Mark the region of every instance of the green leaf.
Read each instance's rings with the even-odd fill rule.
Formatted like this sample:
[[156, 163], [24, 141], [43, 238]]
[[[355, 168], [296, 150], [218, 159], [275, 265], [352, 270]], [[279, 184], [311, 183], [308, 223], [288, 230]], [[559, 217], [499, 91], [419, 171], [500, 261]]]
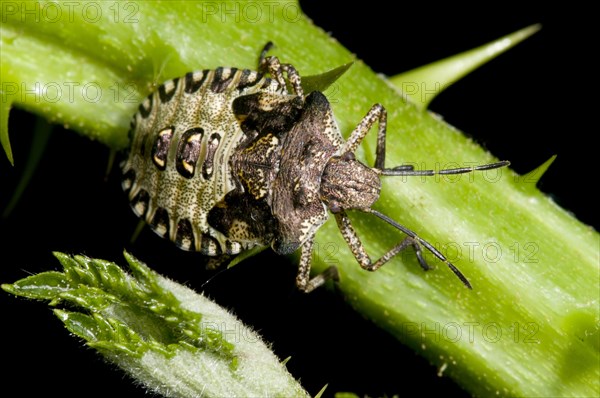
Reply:
[[61, 293], [70, 288], [69, 281], [62, 273], [50, 271], [25, 278], [12, 284], [5, 284], [1, 285], [2, 289], [12, 294], [32, 299], [43, 300], [55, 300]]
[[76, 312], [72, 312], [56, 309], [54, 313], [65, 325], [65, 326], [70, 332], [87, 341], [95, 341], [102, 339], [98, 336], [101, 334], [98, 320], [95, 317]]
[[427, 65], [397, 75], [388, 79], [392, 84], [399, 88], [403, 95], [419, 107], [425, 109], [436, 96], [451, 85], [473, 71], [532, 35], [541, 29], [541, 25], [535, 24], [505, 36], [492, 42], [476, 48]]
[[79, 337], [152, 391], [167, 396], [187, 397], [198, 396], [211, 397], [234, 396], [308, 396], [257, 334], [245, 326], [231, 314], [203, 296], [160, 276], [128, 253], [126, 257], [134, 273], [130, 275], [111, 262], [80, 256], [73, 257], [55, 253], [66, 273], [46, 272], [1, 287], [7, 292], [29, 298], [48, 300], [52, 304], [69, 303], [69, 310], [55, 309], [54, 313], [71, 333]]

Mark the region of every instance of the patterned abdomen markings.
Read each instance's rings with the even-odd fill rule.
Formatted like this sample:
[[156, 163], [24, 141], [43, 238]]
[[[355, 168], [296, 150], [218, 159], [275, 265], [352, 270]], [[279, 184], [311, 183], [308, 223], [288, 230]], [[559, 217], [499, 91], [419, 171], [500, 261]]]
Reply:
[[207, 223], [207, 213], [229, 192], [236, 187], [231, 173], [229, 159], [245, 136], [231, 109], [232, 101], [239, 96], [262, 92], [280, 93], [281, 89], [277, 82], [268, 78], [257, 72], [232, 68], [218, 68], [214, 70], [191, 72], [183, 77], [167, 81], [143, 101], [133, 119], [130, 133], [131, 147], [128, 160], [123, 164], [123, 188], [127, 193], [133, 209], [137, 215], [144, 218], [156, 233], [173, 241], [182, 249], [199, 251], [206, 255], [237, 254], [253, 245], [230, 240]]

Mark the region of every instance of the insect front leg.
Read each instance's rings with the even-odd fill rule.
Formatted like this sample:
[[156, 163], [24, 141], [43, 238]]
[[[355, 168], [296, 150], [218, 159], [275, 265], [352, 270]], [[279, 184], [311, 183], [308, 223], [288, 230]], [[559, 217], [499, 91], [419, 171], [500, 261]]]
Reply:
[[426, 262], [422, 254], [421, 248], [417, 240], [411, 237], [407, 237], [391, 249], [375, 262], [372, 262], [357, 234], [353, 227], [349, 218], [343, 210], [334, 214], [339, 228], [344, 239], [350, 248], [352, 253], [359, 264], [364, 269], [370, 271], [375, 271], [377, 270], [400, 252], [408, 247], [413, 247], [420, 265], [425, 270], [432, 269]]
[[299, 289], [307, 294], [322, 285], [328, 280], [338, 281], [339, 277], [337, 269], [335, 266], [331, 266], [320, 274], [319, 274], [310, 280], [310, 273], [312, 254], [314, 243], [314, 235], [301, 246], [301, 254], [298, 273], [296, 279], [296, 284]]
[[[412, 231], [393, 222], [391, 223], [409, 236], [391, 249], [376, 261], [372, 262], [351, 223], [347, 215], [343, 210], [335, 214], [336, 221], [344, 239], [349, 246], [355, 258], [362, 268], [374, 272], [407, 247], [413, 247], [415, 254], [420, 265], [424, 270], [432, 269], [425, 260], [422, 253], [422, 246], [424, 246], [430, 251], [439, 259], [444, 262], [461, 281], [465, 286], [471, 289], [471, 285], [464, 275], [438, 251], [431, 244], [419, 237]], [[370, 211], [374, 214], [390, 221], [386, 217], [375, 211]]]
[[366, 135], [370, 130], [376, 121], [378, 121], [378, 131], [375, 166], [376, 169], [384, 169], [386, 144], [387, 114], [386, 109], [380, 104], [375, 104], [355, 128], [346, 142], [344, 147], [341, 153], [354, 153]]
[[432, 269], [425, 260], [422, 253], [422, 247], [424, 247], [447, 265], [450, 269], [461, 281], [464, 285], [470, 289], [472, 288], [471, 284], [458, 268], [451, 263], [447, 258], [432, 245], [407, 228], [397, 223], [388, 217], [373, 209], [366, 211], [380, 218], [409, 236], [391, 249], [375, 262], [372, 262], [352, 225], [350, 220], [347, 215], [343, 210], [334, 213], [336, 221], [344, 239], [349, 246], [355, 258], [362, 268], [371, 271], [375, 271], [407, 247], [412, 246], [420, 266], [425, 270]]

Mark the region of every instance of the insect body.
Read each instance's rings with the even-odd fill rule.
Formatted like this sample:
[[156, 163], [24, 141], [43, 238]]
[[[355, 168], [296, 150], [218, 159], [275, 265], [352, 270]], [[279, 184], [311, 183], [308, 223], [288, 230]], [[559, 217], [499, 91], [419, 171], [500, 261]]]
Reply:
[[[278, 254], [289, 254], [300, 248], [301, 256], [297, 284], [302, 291], [310, 291], [338, 275], [334, 266], [310, 280], [309, 275], [314, 235], [332, 212], [342, 234], [361, 267], [373, 272], [407, 247], [413, 247], [420, 265], [429, 270], [421, 251], [423, 246], [448, 265], [468, 288], [469, 283], [459, 270], [431, 245], [406, 228], [371, 208], [380, 196], [380, 176], [455, 174], [507, 166], [507, 161], [475, 167], [441, 170], [415, 170], [410, 166], [385, 168], [386, 111], [380, 104], [375, 104], [344, 142], [329, 103], [321, 92], [316, 91], [304, 96], [300, 76], [290, 64], [280, 64], [276, 57], [265, 57], [268, 46], [262, 52], [259, 69], [269, 70], [271, 79], [258, 72], [228, 68], [189, 73], [185, 77], [168, 81], [143, 101], [132, 123], [132, 144], [128, 160], [124, 164], [123, 188], [128, 193], [134, 212], [148, 222], [155, 232], [170, 239], [183, 249], [199, 251], [210, 256], [233, 255], [258, 245], [272, 247]], [[373, 263], [355, 233], [346, 210], [357, 210], [373, 214], [405, 233], [407, 237]], [[379, 122], [375, 166], [370, 168], [354, 158], [354, 152], [375, 122]], [[293, 94], [286, 90], [287, 81], [293, 88]]]

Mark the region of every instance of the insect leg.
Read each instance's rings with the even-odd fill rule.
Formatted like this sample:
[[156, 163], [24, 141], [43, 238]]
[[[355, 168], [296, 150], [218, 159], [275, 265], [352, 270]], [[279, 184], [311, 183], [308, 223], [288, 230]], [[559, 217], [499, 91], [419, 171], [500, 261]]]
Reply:
[[298, 273], [296, 279], [296, 286], [303, 292], [308, 293], [312, 291], [316, 288], [324, 284], [326, 281], [331, 279], [336, 281], [339, 280], [338, 272], [336, 267], [331, 266], [320, 274], [311, 279], [310, 278], [311, 259], [314, 241], [314, 236], [306, 241], [301, 247], [301, 254]]
[[304, 98], [303, 90], [301, 84], [301, 77], [295, 67], [290, 64], [281, 64], [278, 58], [274, 56], [268, 56], [266, 55], [273, 46], [273, 42], [268, 42], [260, 53], [258, 70], [262, 72], [269, 72], [273, 78], [275, 78], [286, 94], [287, 92], [287, 85], [283, 73], [287, 74], [288, 79], [296, 95], [302, 98]]
[[344, 147], [341, 153], [354, 153], [375, 122], [378, 121], [378, 132], [375, 167], [377, 169], [383, 169], [385, 161], [385, 146], [387, 123], [387, 112], [381, 104], [375, 104], [368, 112], [355, 128], [346, 142]]
[[404, 249], [412, 244], [412, 241], [405, 239], [399, 244], [386, 253], [379, 259], [373, 263], [370, 258], [352, 225], [350, 219], [344, 211], [339, 212], [334, 214], [339, 228], [344, 239], [350, 248], [352, 253], [361, 267], [366, 270], [371, 271], [375, 271], [387, 262], [394, 256]]
[[[415, 250], [415, 254], [420, 265], [425, 270], [432, 269], [425, 260], [422, 254], [421, 246], [425, 246], [429, 250], [437, 257], [446, 263], [459, 279], [469, 288], [471, 288], [470, 284], [463, 274], [438, 251], [430, 244], [405, 227], [398, 228], [400, 224], [394, 223], [391, 224], [396, 227], [409, 236], [403, 240], [374, 262], [372, 262], [351, 223], [347, 215], [343, 210], [335, 214], [336, 221], [344, 239], [347, 243], [360, 266], [369, 271], [375, 271], [378, 269], [403, 250], [410, 246]], [[389, 218], [386, 217], [377, 212], [372, 211], [372, 213], [388, 222]]]
[[376, 158], [374, 168], [380, 170], [382, 175], [397, 176], [431, 176], [437, 174], [458, 174], [469, 173], [474, 171], [487, 170], [503, 167], [510, 165], [509, 161], [502, 161], [494, 163], [476, 166], [450, 169], [436, 170], [414, 170], [414, 166], [410, 165], [403, 165], [392, 168], [385, 169], [386, 143], [387, 117], [387, 112], [381, 104], [375, 104], [355, 128], [346, 142], [344, 147], [341, 153], [354, 153], [366, 135], [377, 120], [379, 122], [376, 152]]
[[281, 64], [278, 58], [274, 56], [266, 57], [264, 61], [269, 72], [277, 81], [281, 86], [282, 88], [286, 89], [286, 82], [283, 76], [284, 73], [287, 74], [287, 77], [296, 95], [302, 98], [304, 98], [303, 90], [301, 84], [301, 78], [298, 72], [295, 67], [290, 64]]

